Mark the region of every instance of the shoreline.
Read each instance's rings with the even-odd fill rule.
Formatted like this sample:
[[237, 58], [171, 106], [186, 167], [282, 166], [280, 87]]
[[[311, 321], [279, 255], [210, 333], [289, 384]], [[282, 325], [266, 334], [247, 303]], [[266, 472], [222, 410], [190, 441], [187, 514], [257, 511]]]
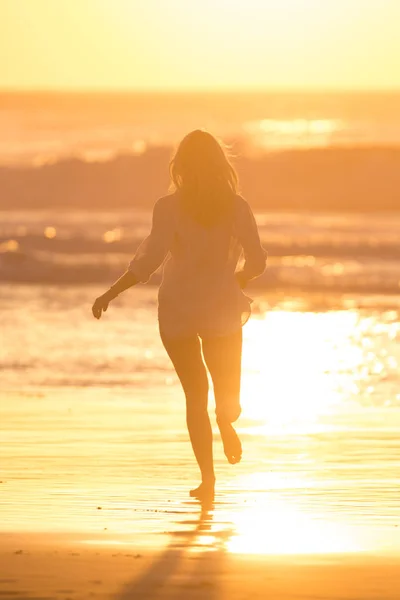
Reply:
[[400, 592], [400, 557], [371, 553], [304, 555], [246, 555], [226, 553], [221, 547], [206, 548], [196, 545], [193, 535], [181, 540], [172, 537], [166, 547], [117, 544], [91, 545], [82, 543], [77, 534], [22, 534], [0, 534], [0, 596], [8, 600], [12, 598], [57, 600], [61, 598], [87, 599], [92, 597], [119, 600], [129, 600], [135, 598], [173, 598], [177, 599], [192, 598], [222, 599], [269, 598], [276, 600], [314, 599], [335, 600], [397, 600]]

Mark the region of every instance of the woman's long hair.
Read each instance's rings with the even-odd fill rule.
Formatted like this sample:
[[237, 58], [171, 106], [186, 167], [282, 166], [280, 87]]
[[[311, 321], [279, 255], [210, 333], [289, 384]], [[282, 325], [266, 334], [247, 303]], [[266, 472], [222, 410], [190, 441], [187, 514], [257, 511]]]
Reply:
[[178, 192], [179, 199], [184, 210], [188, 214], [196, 221], [205, 227], [213, 225], [223, 220], [233, 213], [234, 197], [237, 192], [238, 182], [238, 177], [235, 170], [228, 160], [227, 154], [220, 142], [209, 133], [201, 130], [195, 130], [184, 137], [170, 163], [170, 172], [172, 189]]

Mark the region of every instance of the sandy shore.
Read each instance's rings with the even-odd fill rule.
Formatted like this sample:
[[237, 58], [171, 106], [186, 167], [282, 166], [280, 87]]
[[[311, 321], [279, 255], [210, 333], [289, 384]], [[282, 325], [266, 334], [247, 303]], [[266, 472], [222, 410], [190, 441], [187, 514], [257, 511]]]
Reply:
[[[400, 600], [400, 512], [399, 497], [400, 415], [398, 366], [399, 362], [399, 311], [382, 309], [303, 311], [289, 299], [277, 310], [262, 312], [245, 327], [243, 411], [238, 427], [244, 450], [243, 461], [232, 468], [225, 459], [218, 431], [214, 427], [214, 455], [218, 485], [215, 505], [205, 511], [187, 494], [198, 482], [198, 472], [188, 438], [185, 420], [183, 395], [159, 338], [154, 320], [155, 296], [144, 291], [127, 299], [100, 328], [87, 315], [95, 288], [63, 291], [27, 286], [3, 290], [2, 307], [8, 343], [0, 396], [1, 448], [0, 503], [0, 599], [45, 600], [166, 598], [185, 599]], [[304, 338], [312, 350], [304, 353]]]
[[211, 600], [228, 599], [314, 600], [397, 600], [400, 596], [400, 558], [361, 554], [289, 557], [249, 555], [245, 556], [228, 554], [221, 548], [203, 550], [194, 544], [194, 539], [174, 540], [162, 549], [142, 549], [131, 544], [88, 544], [83, 541], [65, 536], [8, 534], [0, 536], [0, 597], [9, 600], [16, 598], [20, 600], [87, 600], [91, 598], [116, 600], [172, 598], [181, 600], [194, 598]]

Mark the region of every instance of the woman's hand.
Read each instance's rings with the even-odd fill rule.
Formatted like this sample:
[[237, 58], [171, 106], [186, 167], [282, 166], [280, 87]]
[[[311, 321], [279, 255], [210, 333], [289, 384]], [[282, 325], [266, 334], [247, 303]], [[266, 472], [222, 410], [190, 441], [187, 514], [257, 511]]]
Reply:
[[108, 292], [106, 292], [106, 293], [96, 299], [92, 307], [92, 311], [93, 315], [96, 319], [100, 319], [102, 314], [102, 312], [106, 312], [108, 307], [109, 303], [112, 299], [108, 294]]
[[93, 315], [96, 319], [100, 319], [103, 311], [104, 312], [107, 310], [109, 303], [121, 293], [127, 289], [139, 283], [139, 281], [135, 275], [128, 270], [114, 283], [108, 291], [96, 299], [92, 307], [92, 311]]

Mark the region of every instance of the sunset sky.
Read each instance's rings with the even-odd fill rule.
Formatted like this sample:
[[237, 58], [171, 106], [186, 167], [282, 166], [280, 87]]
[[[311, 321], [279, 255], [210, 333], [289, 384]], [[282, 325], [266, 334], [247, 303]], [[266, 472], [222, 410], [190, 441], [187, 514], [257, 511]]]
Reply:
[[0, 88], [106, 89], [287, 88], [347, 88], [400, 88], [400, 0], [0, 0]]

